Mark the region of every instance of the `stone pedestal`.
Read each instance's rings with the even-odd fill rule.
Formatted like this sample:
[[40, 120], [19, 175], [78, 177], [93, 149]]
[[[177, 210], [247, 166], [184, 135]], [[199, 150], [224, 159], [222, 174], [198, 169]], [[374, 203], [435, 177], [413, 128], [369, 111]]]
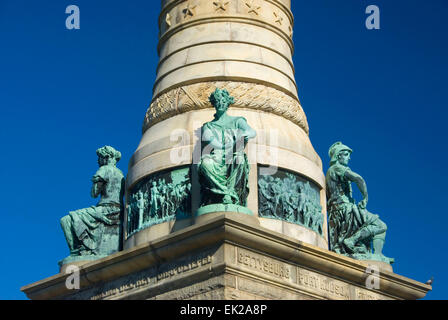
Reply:
[[238, 213], [223, 212], [204, 216], [193, 225], [157, 239], [114, 254], [108, 257], [81, 266], [79, 290], [68, 290], [65, 285], [68, 275], [61, 273], [22, 288], [30, 299], [209, 299], [220, 300], [273, 299], [277, 300], [290, 299], [329, 299], [340, 300], [419, 299], [424, 297], [432, 287], [386, 270], [379, 271], [379, 289], [367, 289], [366, 284], [370, 274], [366, 272], [369, 262], [361, 262], [297, 240], [261, 226], [257, 217]]

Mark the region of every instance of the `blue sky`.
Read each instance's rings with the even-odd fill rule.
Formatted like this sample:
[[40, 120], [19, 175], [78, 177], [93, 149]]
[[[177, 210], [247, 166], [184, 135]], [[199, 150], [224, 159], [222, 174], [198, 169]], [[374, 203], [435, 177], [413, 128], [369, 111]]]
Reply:
[[[3, 182], [0, 186], [2, 218], [0, 280], [0, 299], [25, 299], [19, 287], [58, 273], [57, 261], [69, 254], [59, 221], [68, 211], [96, 204], [90, 197], [91, 177], [97, 168], [95, 149], [107, 144], [116, 147], [124, 155], [118, 166], [126, 173], [128, 162], [140, 141], [143, 118], [150, 101], [158, 58], [156, 50], [158, 33], [157, 19], [161, 4], [155, 0], [107, 1], [103, 0], [41, 1], [0, 0], [0, 39], [1, 175]], [[446, 15], [448, 4], [445, 0], [341, 0], [293, 0], [295, 53], [294, 58], [299, 95], [310, 125], [310, 137], [315, 149], [323, 160], [325, 173], [328, 168], [328, 147], [339, 139], [353, 148], [351, 168], [366, 178], [369, 194], [369, 210], [379, 215], [389, 226], [384, 253], [396, 259], [394, 272], [424, 282], [434, 275], [434, 289], [426, 297], [430, 299], [446, 299], [448, 280], [445, 270], [448, 260], [445, 247], [447, 222], [446, 207], [446, 120], [447, 57], [448, 53]], [[70, 31], [65, 28], [65, 8], [71, 4], [79, 5], [81, 12], [81, 30]], [[365, 8], [372, 3], [381, 9], [381, 29], [369, 31], [365, 27]]]

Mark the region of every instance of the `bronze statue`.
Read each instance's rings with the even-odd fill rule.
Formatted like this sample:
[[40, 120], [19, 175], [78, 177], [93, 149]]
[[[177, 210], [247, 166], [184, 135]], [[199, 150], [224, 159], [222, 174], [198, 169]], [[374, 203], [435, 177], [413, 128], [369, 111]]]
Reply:
[[[389, 263], [393, 263], [395, 259], [386, 257], [382, 253], [385, 240], [387, 227], [385, 223], [380, 220], [379, 216], [366, 210], [368, 199], [367, 187], [363, 178], [358, 174], [352, 171], [348, 166], [352, 149], [344, 145], [340, 142], [336, 142], [329, 148], [330, 166], [326, 176], [327, 203], [329, 217], [330, 239], [331, 250], [360, 260], [376, 260]], [[351, 182], [356, 183], [363, 197], [363, 199], [357, 205], [352, 195]], [[373, 243], [373, 253], [371, 253], [372, 248], [371, 243]]]
[[92, 179], [93, 185], [91, 191], [91, 195], [94, 199], [100, 196], [100, 200], [96, 206], [92, 206], [88, 208], [72, 211], [61, 219], [61, 225], [65, 235], [70, 251], [70, 256], [62, 261], [62, 264], [71, 260], [81, 260], [87, 257], [91, 259], [97, 258], [108, 255], [119, 250], [120, 235], [119, 234], [123, 205], [122, 201], [123, 197], [125, 180], [122, 172], [115, 166], [121, 157], [121, 153], [110, 146], [106, 146], [97, 150], [98, 159], [98, 163], [100, 167]]

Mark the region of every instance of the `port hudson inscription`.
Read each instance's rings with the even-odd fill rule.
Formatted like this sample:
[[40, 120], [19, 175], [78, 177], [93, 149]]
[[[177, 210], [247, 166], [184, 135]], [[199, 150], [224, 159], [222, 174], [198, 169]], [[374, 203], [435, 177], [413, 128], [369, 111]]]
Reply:
[[242, 265], [269, 275], [279, 278], [283, 280], [292, 280], [293, 272], [292, 273], [293, 267], [279, 261], [242, 249], [238, 248], [237, 251], [237, 260], [238, 264]]
[[308, 271], [300, 268], [298, 268], [298, 284], [309, 289], [318, 294], [333, 298], [340, 299], [350, 299], [349, 286], [339, 281], [333, 280], [329, 278]]

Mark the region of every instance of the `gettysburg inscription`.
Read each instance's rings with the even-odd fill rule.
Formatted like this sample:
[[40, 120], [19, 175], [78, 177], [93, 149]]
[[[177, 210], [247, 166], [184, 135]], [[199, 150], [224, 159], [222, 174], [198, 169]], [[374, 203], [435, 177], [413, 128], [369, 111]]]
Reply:
[[295, 281], [292, 279], [293, 271], [293, 266], [286, 264], [264, 256], [248, 251], [243, 249], [237, 248], [237, 260], [238, 264], [248, 267], [269, 275], [288, 281]]

